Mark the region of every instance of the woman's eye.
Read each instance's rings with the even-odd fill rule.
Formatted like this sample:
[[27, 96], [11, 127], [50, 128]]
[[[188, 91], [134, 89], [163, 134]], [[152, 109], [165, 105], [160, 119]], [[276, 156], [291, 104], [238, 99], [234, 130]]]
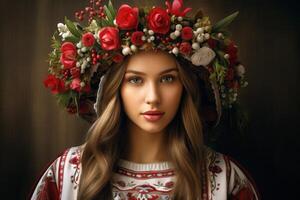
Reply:
[[135, 77], [131, 78], [127, 81], [134, 84], [139, 84], [143, 81], [138, 77]]
[[168, 75], [170, 76], [166, 76], [162, 78], [162, 82], [173, 82], [175, 78], [174, 76]]

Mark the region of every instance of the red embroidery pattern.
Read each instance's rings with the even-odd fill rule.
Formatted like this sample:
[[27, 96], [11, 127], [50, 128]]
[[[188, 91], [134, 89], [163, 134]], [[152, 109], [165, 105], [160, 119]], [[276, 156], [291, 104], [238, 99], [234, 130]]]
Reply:
[[62, 190], [63, 182], [64, 170], [65, 162], [67, 155], [69, 151], [69, 149], [67, 149], [63, 154], [61, 157], [59, 164], [59, 172], [58, 181], [60, 198], [61, 199]]
[[160, 178], [164, 177], [173, 176], [175, 174], [174, 171], [175, 170], [168, 170], [156, 172], [157, 171], [141, 171], [139, 172], [133, 171], [120, 167], [117, 169], [117, 173], [130, 177], [138, 179], [143, 179], [156, 178]]
[[74, 173], [71, 177], [71, 181], [74, 186], [73, 189], [77, 189], [79, 182], [80, 163], [80, 150], [78, 149], [76, 149], [76, 152], [72, 152], [72, 157], [69, 161], [69, 163], [73, 166], [74, 172]]

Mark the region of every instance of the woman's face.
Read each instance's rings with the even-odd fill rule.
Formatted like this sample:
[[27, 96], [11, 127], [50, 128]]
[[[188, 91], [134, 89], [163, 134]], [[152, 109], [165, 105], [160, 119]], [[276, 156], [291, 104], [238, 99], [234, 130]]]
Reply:
[[[175, 116], [180, 102], [183, 87], [179, 78], [178, 69], [174, 58], [167, 53], [163, 52], [146, 51], [148, 52], [141, 52], [130, 57], [129, 61], [126, 67], [126, 72], [121, 87], [121, 97], [124, 109], [131, 125], [144, 132], [155, 133], [163, 131]], [[151, 112], [148, 116], [144, 113], [148, 111], [156, 111], [160, 112], [160, 115], [152, 115]]]

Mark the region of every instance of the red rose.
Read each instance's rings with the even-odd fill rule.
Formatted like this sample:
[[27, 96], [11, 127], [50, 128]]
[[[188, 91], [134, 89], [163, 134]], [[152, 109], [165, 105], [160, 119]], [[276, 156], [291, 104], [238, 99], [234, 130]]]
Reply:
[[76, 79], [73, 79], [70, 85], [70, 87], [71, 89], [76, 91], [79, 92], [80, 92], [81, 88], [80, 84], [81, 82], [82, 81], [78, 78], [74, 78]]
[[50, 88], [51, 89], [51, 93], [54, 94], [62, 93], [66, 91], [66, 89], [64, 81], [55, 77], [54, 75], [50, 74], [50, 76], [49, 74], [45, 80], [44, 79], [44, 84], [46, 88]]
[[148, 16], [147, 19], [148, 24], [148, 28], [152, 30], [156, 33], [166, 34], [170, 29], [170, 25], [171, 21], [170, 22], [170, 17], [166, 11], [167, 10], [157, 7], [155, 8], [154, 8], [150, 11]]
[[181, 44], [179, 48], [180, 52], [185, 55], [189, 55], [191, 52], [192, 48], [190, 43], [188, 42], [185, 42], [181, 43]]
[[74, 44], [70, 42], [64, 42], [61, 47], [61, 54], [60, 61], [64, 66], [65, 68], [69, 68], [74, 67], [76, 63], [76, 59], [77, 53], [76, 48]]
[[182, 39], [187, 40], [191, 40], [192, 39], [194, 34], [192, 28], [190, 27], [184, 27], [181, 32], [181, 35]]
[[142, 40], [142, 36], [144, 36], [144, 33], [141, 31], [135, 31], [137, 32], [133, 32], [131, 36], [131, 42], [135, 45], [139, 46], [143, 44], [145, 42]]
[[73, 79], [76, 78], [78, 78], [80, 75], [80, 69], [78, 67], [74, 67], [70, 69], [70, 72]]
[[227, 47], [225, 51], [228, 55], [229, 53], [229, 60], [230, 66], [232, 66], [236, 65], [237, 61], [237, 54], [238, 50], [236, 46], [232, 41]]
[[119, 9], [116, 18], [116, 22], [119, 28], [123, 30], [128, 30], [132, 29], [137, 28], [138, 24], [138, 8], [136, 7], [133, 8], [126, 4], [123, 4]]
[[[170, 0], [167, 0], [166, 3], [168, 9], [171, 14], [176, 16], [180, 16], [184, 17], [188, 12], [192, 10], [192, 8], [186, 8], [183, 9], [183, 5], [183, 0], [174, 0], [172, 4], [172, 7], [171, 5], [169, 1]], [[183, 11], [182, 12], [182, 8], [183, 10]]]
[[84, 46], [89, 47], [93, 46], [95, 42], [95, 39], [93, 34], [91, 33], [85, 33], [82, 37], [82, 42]]
[[124, 56], [120, 54], [117, 54], [113, 56], [113, 61], [117, 63], [119, 63], [123, 61]]
[[102, 48], [102, 49], [107, 50], [116, 50], [116, 49], [120, 48], [120, 44], [119, 31], [117, 28], [111, 27], [105, 27], [100, 30], [99, 37], [100, 44]]

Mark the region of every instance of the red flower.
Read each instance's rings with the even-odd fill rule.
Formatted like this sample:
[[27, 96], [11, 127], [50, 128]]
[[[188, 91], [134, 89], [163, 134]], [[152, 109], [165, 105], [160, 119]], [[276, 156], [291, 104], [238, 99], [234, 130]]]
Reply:
[[181, 32], [181, 35], [182, 39], [187, 40], [191, 40], [192, 39], [194, 34], [193, 35], [193, 31], [191, 27], [184, 27]]
[[95, 42], [95, 39], [93, 34], [91, 33], [85, 33], [82, 37], [82, 42], [84, 46], [89, 47], [93, 46]]
[[128, 30], [132, 29], [137, 28], [138, 24], [138, 8], [136, 7], [133, 8], [126, 4], [123, 4], [119, 9], [116, 18], [116, 22], [118, 26], [121, 30]]
[[76, 91], [79, 92], [80, 92], [81, 86], [80, 87], [81, 80], [78, 78], [74, 78], [76, 79], [73, 79], [70, 85], [70, 87], [71, 89]]
[[50, 74], [50, 76], [49, 74], [45, 80], [44, 79], [44, 84], [46, 88], [50, 88], [51, 89], [51, 93], [54, 94], [62, 93], [66, 91], [66, 89], [64, 81], [60, 79], [55, 77], [54, 75]]
[[74, 67], [70, 69], [70, 72], [73, 79], [76, 78], [80, 77], [80, 69], [78, 67]]
[[228, 54], [229, 54], [229, 60], [230, 66], [232, 66], [236, 65], [237, 61], [237, 54], [238, 50], [235, 44], [233, 43], [235, 42], [231, 42], [226, 48], [225, 52]]
[[244, 187], [240, 190], [239, 191], [237, 194], [233, 195], [232, 200], [252, 200], [256, 199], [253, 193], [250, 188], [246, 186], [247, 187]]
[[117, 63], [119, 63], [123, 61], [124, 56], [118, 53], [119, 54], [114, 55], [113, 57], [113, 61]]
[[76, 59], [77, 53], [76, 48], [74, 44], [70, 42], [64, 42], [61, 47], [61, 54], [60, 61], [64, 66], [65, 68], [69, 68], [74, 67], [76, 63]]
[[226, 80], [233, 80], [234, 78], [234, 69], [231, 67], [229, 67], [226, 74], [225, 79]]
[[184, 17], [188, 12], [192, 10], [192, 8], [185, 8], [182, 12], [183, 4], [183, 0], [174, 0], [172, 4], [172, 7], [169, 0], [166, 0], [166, 4], [168, 9], [171, 14], [176, 16], [180, 16]]
[[99, 36], [100, 44], [102, 48], [102, 49], [107, 50], [115, 50], [120, 48], [120, 44], [119, 31], [117, 28], [111, 27], [105, 27], [100, 30]]
[[171, 21], [170, 22], [170, 17], [167, 12], [164, 9], [157, 7], [155, 8], [154, 8], [150, 11], [148, 16], [147, 19], [148, 24], [148, 28], [152, 30], [156, 33], [166, 34], [170, 29], [170, 25]]
[[144, 42], [142, 39], [142, 35], [143, 37], [144, 33], [140, 31], [136, 31], [132, 33], [131, 38], [131, 42], [135, 45], [139, 46], [143, 44]]
[[188, 42], [185, 42], [181, 43], [181, 44], [179, 49], [181, 53], [185, 55], [189, 55], [191, 52], [192, 48], [190, 43]]

